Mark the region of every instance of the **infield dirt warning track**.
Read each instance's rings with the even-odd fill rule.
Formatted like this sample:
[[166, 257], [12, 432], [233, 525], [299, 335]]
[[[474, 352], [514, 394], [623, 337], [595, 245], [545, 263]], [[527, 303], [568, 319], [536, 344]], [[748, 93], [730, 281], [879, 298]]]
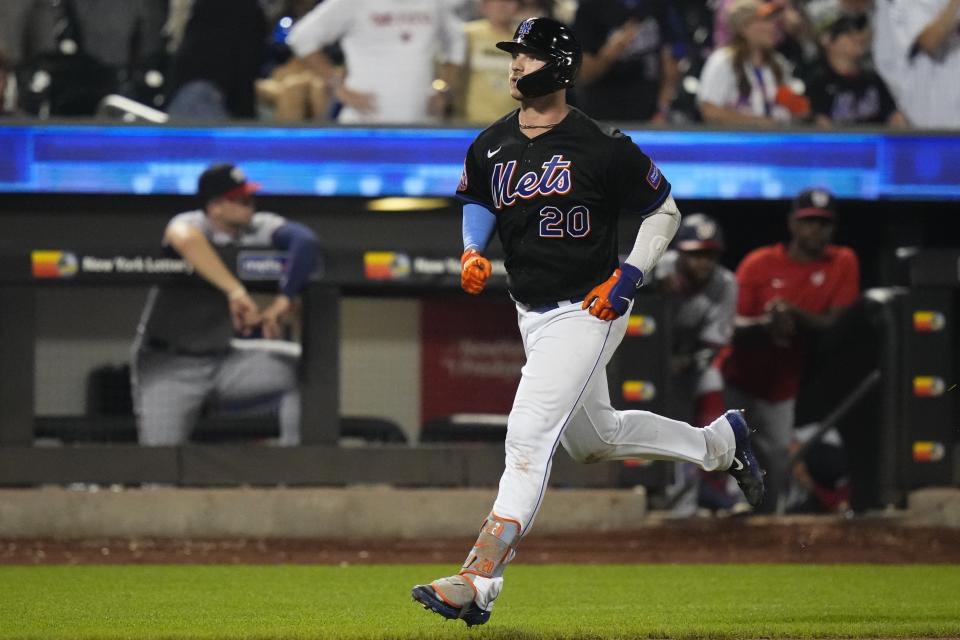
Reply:
[[[527, 564], [600, 563], [609, 564], [636, 563], [960, 563], [960, 529], [912, 525], [903, 520], [880, 517], [844, 519], [829, 516], [761, 517], [673, 520], [651, 517], [649, 525], [629, 531], [605, 533], [561, 534], [532, 532], [520, 547], [517, 562]], [[126, 563], [215, 564], [328, 564], [461, 563], [473, 539], [445, 537], [433, 540], [350, 539], [346, 540], [137, 538], [70, 539], [0, 538], [0, 564], [122, 564]]]

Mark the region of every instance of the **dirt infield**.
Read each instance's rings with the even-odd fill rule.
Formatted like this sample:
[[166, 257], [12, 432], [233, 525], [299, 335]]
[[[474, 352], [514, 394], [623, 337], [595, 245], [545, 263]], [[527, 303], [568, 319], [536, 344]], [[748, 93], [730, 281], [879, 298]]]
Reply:
[[[754, 517], [738, 519], [653, 520], [649, 526], [627, 532], [592, 534], [530, 536], [522, 545], [519, 557], [526, 563], [754, 563], [773, 562], [802, 563], [960, 563], [960, 529], [919, 527], [884, 518], [799, 518], [781, 519]], [[287, 540], [283, 539], [199, 540], [172, 539], [96, 540], [0, 539], [0, 564], [115, 564], [140, 563], [203, 564], [312, 564], [461, 563], [473, 538], [429, 540]]]

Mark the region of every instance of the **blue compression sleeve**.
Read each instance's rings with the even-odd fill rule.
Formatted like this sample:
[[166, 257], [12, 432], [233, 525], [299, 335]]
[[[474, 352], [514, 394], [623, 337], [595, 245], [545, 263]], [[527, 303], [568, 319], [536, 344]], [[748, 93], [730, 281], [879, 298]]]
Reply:
[[486, 208], [480, 205], [470, 203], [463, 206], [463, 215], [462, 230], [464, 250], [474, 248], [482, 253], [491, 237], [496, 224], [496, 216]]
[[287, 250], [289, 259], [287, 271], [279, 283], [281, 293], [290, 297], [297, 295], [306, 283], [310, 275], [319, 261], [319, 242], [313, 231], [301, 224], [291, 221], [287, 221], [273, 233], [273, 243], [278, 249]]

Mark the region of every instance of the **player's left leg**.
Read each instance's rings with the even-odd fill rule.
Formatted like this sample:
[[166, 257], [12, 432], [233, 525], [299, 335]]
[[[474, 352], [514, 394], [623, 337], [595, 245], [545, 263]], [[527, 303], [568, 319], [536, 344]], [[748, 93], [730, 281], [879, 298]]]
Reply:
[[261, 349], [236, 349], [225, 358], [215, 377], [215, 387], [219, 407], [229, 412], [241, 413], [248, 412], [252, 413], [277, 412], [280, 426], [279, 444], [290, 446], [299, 444], [300, 399], [297, 375], [298, 358], [292, 356]]
[[672, 460], [691, 462], [706, 470], [727, 469], [733, 461], [735, 442], [733, 431], [725, 420], [716, 420], [703, 429], [647, 411], [618, 411], [611, 407], [606, 376], [604, 372], [599, 375], [580, 409], [570, 422], [561, 439], [565, 448], [575, 460], [586, 463], [633, 458]]
[[140, 444], [148, 446], [177, 446], [187, 443], [204, 403], [212, 388], [211, 377], [216, 368], [216, 357], [198, 357], [172, 354], [147, 349], [134, 352], [132, 370], [134, 402]]
[[458, 574], [436, 580], [428, 584], [414, 586], [412, 592], [413, 598], [424, 606], [448, 619], [463, 619], [468, 626], [483, 624], [488, 621], [494, 600], [498, 597], [503, 584], [502, 573], [516, 553], [516, 545], [519, 541], [521, 532], [519, 523], [491, 513], [484, 522], [477, 540]]
[[[611, 407], [605, 374], [595, 376], [579, 410], [572, 418], [562, 437], [564, 446], [574, 459], [584, 462], [633, 458], [674, 460], [693, 462], [705, 470], [726, 470], [734, 476], [752, 506], [758, 505], [764, 496], [763, 477], [750, 445], [749, 431], [740, 411], [729, 411], [701, 429], [646, 411], [617, 411]], [[626, 320], [621, 318], [614, 323]]]

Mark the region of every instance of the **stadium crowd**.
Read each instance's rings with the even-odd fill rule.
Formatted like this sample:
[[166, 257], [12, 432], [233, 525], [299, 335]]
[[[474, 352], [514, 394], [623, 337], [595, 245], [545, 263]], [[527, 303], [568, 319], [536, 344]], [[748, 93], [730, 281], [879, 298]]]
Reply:
[[520, 17], [548, 14], [570, 24], [585, 48], [583, 71], [570, 100], [594, 118], [615, 122], [685, 125], [701, 122], [742, 127], [808, 125], [827, 127], [860, 125], [960, 129], [960, 93], [954, 81], [960, 74], [960, 0], [417, 0], [131, 0], [6, 0], [0, 6], [0, 113], [30, 117], [93, 115], [105, 94], [121, 95], [177, 119], [255, 119], [284, 122], [438, 123], [446, 121], [485, 124], [513, 106], [500, 100], [507, 80], [503, 56], [493, 44], [510, 36]]

